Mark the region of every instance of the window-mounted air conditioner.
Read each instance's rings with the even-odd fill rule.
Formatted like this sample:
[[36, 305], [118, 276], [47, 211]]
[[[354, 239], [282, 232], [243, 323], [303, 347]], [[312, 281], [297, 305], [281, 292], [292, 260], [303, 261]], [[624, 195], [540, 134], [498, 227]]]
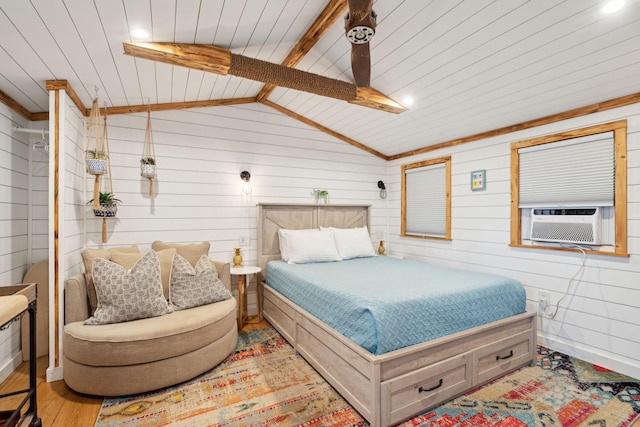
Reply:
[[597, 208], [573, 208], [569, 209], [551, 208], [532, 208], [531, 215], [531, 228], [530, 239], [535, 241], [597, 245], [601, 245], [601, 209]]

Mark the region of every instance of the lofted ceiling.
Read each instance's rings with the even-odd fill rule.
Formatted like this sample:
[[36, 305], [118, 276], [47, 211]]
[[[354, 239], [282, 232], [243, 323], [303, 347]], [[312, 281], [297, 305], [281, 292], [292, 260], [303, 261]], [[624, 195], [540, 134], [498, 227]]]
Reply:
[[[383, 158], [399, 157], [437, 145], [620, 98], [627, 102], [640, 102], [640, 0], [626, 0], [626, 6], [614, 14], [603, 14], [603, 0], [375, 0], [373, 8], [378, 15], [376, 33], [371, 43], [371, 87], [408, 108], [405, 112], [395, 114], [280, 86], [267, 91], [263, 83], [229, 75], [222, 75], [125, 55], [122, 42], [157, 42], [211, 44], [237, 54], [279, 64], [284, 62], [301, 70], [353, 83], [350, 61], [351, 46], [344, 33], [345, 0], [0, 0], [0, 100], [15, 102], [32, 114], [48, 111], [47, 80], [66, 80], [86, 107], [96, 95], [109, 107], [134, 107], [149, 103], [173, 106], [215, 105], [219, 102], [263, 102]], [[132, 36], [133, 29], [148, 30], [149, 37]]]

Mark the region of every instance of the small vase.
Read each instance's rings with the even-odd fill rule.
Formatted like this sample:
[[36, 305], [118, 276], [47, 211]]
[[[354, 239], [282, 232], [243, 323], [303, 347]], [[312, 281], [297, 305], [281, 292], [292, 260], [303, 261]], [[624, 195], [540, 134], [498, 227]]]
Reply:
[[239, 248], [235, 248], [235, 254], [233, 258], [233, 268], [242, 267], [243, 258], [240, 252], [241, 249]]
[[384, 255], [385, 253], [384, 241], [382, 239], [379, 244], [378, 251], [378, 252], [380, 255]]

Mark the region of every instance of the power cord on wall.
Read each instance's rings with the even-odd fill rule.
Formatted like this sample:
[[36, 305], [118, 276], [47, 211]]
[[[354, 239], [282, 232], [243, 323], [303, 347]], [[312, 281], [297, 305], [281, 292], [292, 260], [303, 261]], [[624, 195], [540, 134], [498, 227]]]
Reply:
[[584, 249], [580, 246], [576, 245], [571, 246], [581, 251], [583, 255], [581, 265], [568, 282], [567, 287], [564, 293], [557, 303], [554, 311], [550, 303], [542, 311], [544, 317], [550, 319], [554, 319], [559, 309], [560, 304], [563, 300], [568, 294], [571, 288], [572, 283], [577, 276], [581, 273], [584, 268], [586, 260], [586, 253]]

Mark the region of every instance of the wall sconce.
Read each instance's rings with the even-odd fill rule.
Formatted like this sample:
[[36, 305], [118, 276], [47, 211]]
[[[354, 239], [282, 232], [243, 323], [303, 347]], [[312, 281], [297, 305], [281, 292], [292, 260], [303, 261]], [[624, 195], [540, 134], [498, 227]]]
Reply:
[[381, 199], [386, 199], [387, 196], [386, 187], [383, 181], [379, 180], [381, 181], [378, 181], [377, 185], [380, 190], [380, 194], [379, 195]]
[[252, 191], [252, 187], [250, 181], [251, 176], [250, 172], [246, 171], [241, 171], [240, 176], [243, 182], [242, 187], [242, 193], [245, 195], [250, 195]]

